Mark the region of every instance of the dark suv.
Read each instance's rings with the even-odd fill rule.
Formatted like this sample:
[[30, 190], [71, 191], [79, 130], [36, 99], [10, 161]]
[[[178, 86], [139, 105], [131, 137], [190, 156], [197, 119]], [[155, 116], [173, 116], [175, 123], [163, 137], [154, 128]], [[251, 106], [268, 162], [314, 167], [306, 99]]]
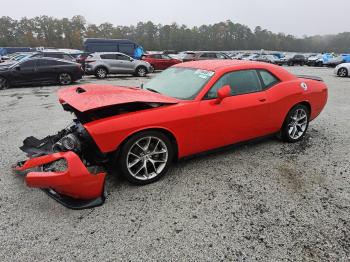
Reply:
[[292, 66], [297, 65], [303, 66], [305, 65], [307, 61], [304, 55], [301, 55], [297, 54], [293, 56], [289, 58], [288, 58], [286, 62], [288, 66]]

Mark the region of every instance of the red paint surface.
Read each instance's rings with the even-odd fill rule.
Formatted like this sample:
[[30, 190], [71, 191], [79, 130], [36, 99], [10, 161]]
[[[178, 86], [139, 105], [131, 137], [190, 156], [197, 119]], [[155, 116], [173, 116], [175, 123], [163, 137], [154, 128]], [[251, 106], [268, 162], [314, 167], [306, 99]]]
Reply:
[[67, 162], [67, 170], [62, 172], [31, 172], [26, 175], [25, 180], [29, 187], [43, 188], [45, 189], [49, 188], [53, 189], [57, 192], [78, 199], [93, 199], [101, 196], [103, 192], [105, 176], [105, 173], [91, 174], [84, 165], [76, 154], [72, 152], [60, 152], [27, 160], [22, 167], [17, 167], [16, 170], [23, 171], [34, 167], [38, 167], [55, 161], [64, 158]]

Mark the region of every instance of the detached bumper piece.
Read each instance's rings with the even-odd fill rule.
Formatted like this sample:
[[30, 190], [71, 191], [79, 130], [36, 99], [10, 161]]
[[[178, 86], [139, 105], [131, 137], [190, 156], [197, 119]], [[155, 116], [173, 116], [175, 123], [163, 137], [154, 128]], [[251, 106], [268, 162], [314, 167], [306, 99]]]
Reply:
[[[68, 208], [75, 209], [83, 209], [90, 208], [102, 205], [105, 200], [105, 193], [104, 186], [106, 173], [96, 169], [91, 173], [85, 165], [84, 165], [78, 155], [71, 151], [66, 152], [61, 152], [45, 155], [30, 159], [24, 162], [20, 163], [15, 167], [15, 171], [21, 174], [25, 174], [25, 181], [28, 186], [42, 189], [51, 197]], [[42, 172], [35, 171], [39, 166], [41, 171]], [[26, 175], [25, 171], [30, 171]]]

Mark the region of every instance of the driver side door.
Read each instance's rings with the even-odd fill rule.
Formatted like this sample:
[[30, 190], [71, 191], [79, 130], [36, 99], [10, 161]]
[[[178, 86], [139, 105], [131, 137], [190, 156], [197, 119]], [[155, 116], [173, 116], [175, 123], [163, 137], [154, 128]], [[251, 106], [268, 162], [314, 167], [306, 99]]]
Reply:
[[[266, 124], [266, 120], [269, 116], [268, 104], [267, 97], [257, 72], [254, 70], [244, 70], [240, 71], [235, 71], [227, 73], [220, 78], [211, 88], [200, 104], [199, 109], [199, 121], [197, 141], [200, 151], [204, 151], [243, 141], [262, 136], [267, 134], [269, 129]], [[225, 85], [229, 85], [231, 89], [231, 96], [227, 97], [218, 104], [217, 95], [217, 91]]]
[[26, 84], [33, 83], [37, 81], [37, 59], [29, 59], [31, 60], [26, 60], [22, 62], [16, 66], [12, 69], [12, 78], [13, 80], [11, 82], [16, 85], [17, 84]]

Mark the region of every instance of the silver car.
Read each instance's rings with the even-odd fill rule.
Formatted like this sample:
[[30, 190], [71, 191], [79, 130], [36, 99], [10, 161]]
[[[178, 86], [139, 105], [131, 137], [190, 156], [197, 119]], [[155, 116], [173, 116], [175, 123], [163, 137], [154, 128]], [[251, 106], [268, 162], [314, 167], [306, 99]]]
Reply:
[[85, 73], [89, 75], [94, 75], [98, 78], [105, 78], [109, 74], [134, 74], [132, 75], [143, 77], [150, 73], [154, 71], [153, 67], [149, 63], [145, 61], [139, 60], [134, 59], [122, 53], [114, 52], [97, 52], [88, 56], [85, 62]]

